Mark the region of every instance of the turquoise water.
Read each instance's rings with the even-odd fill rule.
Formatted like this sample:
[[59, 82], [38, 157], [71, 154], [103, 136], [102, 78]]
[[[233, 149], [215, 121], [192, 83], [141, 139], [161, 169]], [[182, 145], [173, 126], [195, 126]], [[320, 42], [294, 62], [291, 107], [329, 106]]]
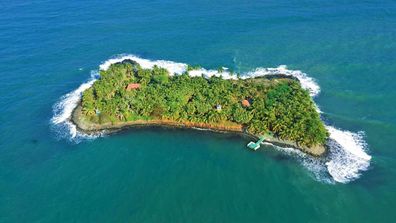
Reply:
[[[396, 195], [396, 85], [394, 81], [396, 76], [396, 3], [392, 1], [181, 1], [125, 1], [99, 2], [40, 1], [30, 2], [16, 0], [8, 2], [0, 1], [0, 126], [0, 222], [306, 222], [390, 222], [395, 219]], [[287, 150], [266, 146], [257, 152], [247, 151], [245, 146], [249, 139], [242, 136], [193, 130], [180, 130], [156, 128], [135, 129], [94, 139], [81, 139], [78, 144], [70, 138], [69, 128], [61, 129], [50, 121], [54, 116], [54, 106], [60, 103], [63, 95], [73, 91], [90, 79], [91, 71], [97, 70], [100, 64], [121, 54], [132, 54], [152, 60], [160, 59], [193, 64], [200, 64], [207, 68], [228, 67], [241, 72], [248, 72], [260, 67], [276, 67], [286, 64], [290, 70], [300, 70], [314, 78], [321, 90], [315, 99], [327, 123], [343, 131], [360, 132], [367, 145], [362, 147], [371, 158], [368, 168], [349, 181], [342, 183], [335, 181], [323, 165]]]

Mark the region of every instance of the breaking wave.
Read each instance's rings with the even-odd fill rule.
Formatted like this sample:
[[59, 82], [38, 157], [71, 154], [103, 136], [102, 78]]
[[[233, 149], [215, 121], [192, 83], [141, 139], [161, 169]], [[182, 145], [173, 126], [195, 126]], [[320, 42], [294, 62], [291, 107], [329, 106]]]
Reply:
[[[329, 154], [324, 158], [314, 158], [296, 149], [273, 146], [278, 150], [298, 158], [306, 168], [310, 170], [314, 175], [316, 179], [326, 182], [335, 182], [346, 183], [359, 178], [361, 172], [367, 170], [370, 165], [371, 156], [366, 153], [367, 149], [367, 145], [363, 138], [364, 132], [355, 133], [341, 130], [331, 126], [325, 126], [330, 134], [330, 138], [328, 142]], [[79, 132], [76, 126], [70, 121], [73, 110], [76, 108], [81, 98], [82, 93], [87, 89], [92, 86], [99, 76], [98, 71], [92, 71], [89, 79], [75, 90], [61, 97], [59, 101], [53, 107], [53, 116], [51, 120], [52, 126], [59, 138], [65, 138], [77, 143], [84, 139], [92, 139], [106, 134], [104, 132], [94, 135], [90, 135]], [[240, 78], [244, 79], [270, 75], [276, 75], [281, 74], [296, 77], [300, 82], [302, 87], [308, 91], [313, 98], [320, 93], [320, 88], [314, 79], [301, 71], [297, 70], [289, 70], [284, 64], [276, 68], [258, 68], [252, 71], [240, 75]], [[99, 66], [99, 70], [107, 70], [111, 64], [121, 62], [127, 59], [133, 60], [140, 64], [143, 68], [151, 68], [155, 65], [167, 69], [171, 75], [178, 75], [184, 73], [188, 68], [188, 64], [162, 60], [152, 60], [144, 59], [134, 55], [123, 55], [106, 61]], [[206, 78], [214, 76], [221, 77], [225, 79], [235, 79], [239, 78], [225, 67], [222, 71], [200, 68], [188, 71], [190, 76], [202, 76]], [[317, 108], [318, 112], [321, 112], [318, 107]]]
[[317, 180], [328, 183], [332, 183], [336, 182], [343, 183], [347, 183], [360, 177], [362, 171], [366, 171], [370, 165], [371, 156], [366, 153], [368, 149], [367, 144], [364, 140], [364, 132], [353, 133], [349, 131], [341, 130], [331, 126], [326, 126], [326, 129], [329, 131], [330, 135], [327, 145], [329, 149], [327, 157], [319, 158], [313, 157], [296, 149], [292, 148], [279, 147], [271, 144], [273, 146], [279, 151], [294, 157], [305, 167], [310, 171]]
[[[289, 76], [293, 76], [299, 80], [303, 88], [309, 91], [311, 96], [315, 96], [319, 94], [320, 88], [313, 78], [309, 77], [307, 74], [302, 72], [298, 70], [288, 70], [286, 65], [282, 65], [276, 68], [258, 68], [252, 71], [242, 74], [240, 78], [244, 79], [258, 77], [269, 75], [276, 75], [281, 74]], [[153, 68], [154, 65], [167, 69], [171, 75], [175, 75], [184, 73], [187, 69], [188, 65], [184, 63], [179, 63], [171, 61], [161, 60], [150, 60], [141, 58], [134, 55], [127, 55], [111, 59], [108, 60], [99, 66], [101, 70], [107, 70], [111, 64], [118, 63], [128, 59], [135, 61], [140, 64], [144, 68]], [[190, 76], [202, 76], [206, 78], [209, 78], [213, 76], [221, 77], [225, 79], [238, 79], [237, 75], [232, 73], [227, 70], [229, 69], [224, 66], [222, 71], [221, 71], [202, 68], [190, 70], [189, 73]]]
[[245, 75], [243, 77], [249, 78], [263, 76], [267, 75], [282, 74], [295, 77], [299, 80], [301, 85], [304, 89], [308, 90], [311, 96], [315, 96], [319, 94], [320, 92], [320, 88], [313, 78], [309, 77], [307, 74], [302, 72], [298, 70], [288, 70], [286, 65], [282, 65], [276, 68], [257, 68], [256, 70], [249, 72]]
[[345, 131], [335, 128], [331, 126], [326, 126], [326, 127], [330, 134], [330, 139], [328, 145], [330, 149], [329, 154], [329, 159], [326, 163], [327, 169], [329, 173], [335, 181], [345, 183], [360, 177], [362, 171], [367, 170], [370, 165], [371, 156], [366, 153], [367, 147], [367, 143], [363, 140], [364, 132], [353, 133], [349, 131]]
[[74, 142], [78, 142], [84, 139], [92, 139], [97, 137], [102, 134], [93, 134], [89, 135], [78, 131], [76, 126], [70, 121], [73, 111], [77, 106], [81, 98], [82, 93], [87, 89], [91, 87], [96, 80], [97, 80], [99, 76], [98, 72], [92, 71], [91, 76], [87, 81], [82, 84], [75, 90], [61, 97], [59, 101], [53, 106], [53, 116], [51, 119], [52, 128], [55, 132], [59, 138], [65, 138], [70, 140]]
[[303, 152], [297, 149], [286, 147], [282, 147], [269, 143], [264, 143], [272, 146], [278, 151], [292, 157], [301, 163], [313, 176], [316, 180], [326, 183], [334, 183], [335, 181], [329, 173], [325, 164], [325, 159], [327, 158], [320, 158], [314, 157]]

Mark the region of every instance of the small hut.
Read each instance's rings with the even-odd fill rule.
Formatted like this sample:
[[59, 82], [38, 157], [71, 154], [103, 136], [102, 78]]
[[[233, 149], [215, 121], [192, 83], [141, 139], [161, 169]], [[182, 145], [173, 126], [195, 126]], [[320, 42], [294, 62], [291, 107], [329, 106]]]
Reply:
[[126, 90], [129, 91], [137, 89], [139, 89], [141, 85], [138, 83], [131, 83], [127, 85]]
[[250, 103], [249, 100], [245, 99], [241, 101], [242, 106], [245, 107], [250, 107]]
[[222, 109], [222, 106], [219, 104], [216, 105], [216, 110], [219, 111], [223, 110]]

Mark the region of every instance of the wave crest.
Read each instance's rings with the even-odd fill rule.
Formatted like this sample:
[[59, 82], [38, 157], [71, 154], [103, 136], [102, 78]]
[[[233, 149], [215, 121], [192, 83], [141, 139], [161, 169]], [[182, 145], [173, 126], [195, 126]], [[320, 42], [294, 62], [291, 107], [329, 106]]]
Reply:
[[320, 92], [320, 88], [319, 86], [314, 79], [310, 77], [305, 73], [299, 70], [289, 70], [286, 65], [282, 65], [276, 68], [258, 68], [255, 70], [247, 73], [246, 76], [249, 78], [262, 76], [271, 75], [281, 74], [295, 77], [299, 80], [302, 87], [303, 88], [309, 91], [309, 92], [312, 97], [317, 96]]
[[[295, 77], [300, 81], [302, 88], [303, 88], [309, 91], [311, 96], [317, 96], [320, 92], [320, 88], [313, 78], [309, 77], [306, 73], [298, 70], [289, 70], [286, 65], [281, 65], [276, 68], [256, 68], [255, 70], [242, 74], [241, 77], [243, 79], [259, 77], [271, 75], [276, 75], [281, 74]], [[99, 66], [101, 70], [107, 70], [112, 64], [116, 63], [121, 62], [128, 59], [135, 61], [140, 64], [141, 68], [152, 69], [155, 65], [167, 69], [170, 73], [170, 75], [174, 75], [181, 74], [187, 71], [188, 65], [184, 63], [180, 63], [171, 61], [161, 60], [150, 60], [141, 58], [134, 55], [126, 55], [119, 57], [108, 60]], [[228, 68], [224, 67], [222, 71], [215, 70], [202, 68], [190, 70], [189, 73], [190, 76], [204, 76], [205, 78], [209, 78], [213, 76], [221, 77], [225, 79], [238, 79], [237, 75], [232, 73], [228, 71]]]
[[97, 71], [91, 71], [91, 77], [87, 81], [82, 84], [75, 90], [61, 97], [59, 101], [53, 106], [53, 116], [50, 121], [53, 129], [59, 138], [64, 138], [72, 140], [70, 141], [78, 142], [82, 139], [88, 139], [95, 138], [101, 134], [88, 135], [78, 131], [76, 126], [70, 121], [72, 114], [73, 110], [77, 107], [82, 95], [84, 91], [92, 86], [94, 82], [98, 79], [99, 75]]
[[326, 127], [330, 134], [330, 139], [328, 145], [330, 149], [329, 154], [329, 160], [326, 164], [329, 173], [337, 182], [346, 183], [352, 180], [359, 178], [361, 174], [361, 172], [367, 170], [370, 165], [371, 156], [366, 153], [367, 147], [367, 143], [363, 140], [364, 133], [362, 132], [354, 133], [337, 129], [331, 126]]
[[317, 180], [328, 183], [335, 183], [333, 182], [346, 183], [357, 179], [361, 176], [361, 172], [366, 171], [370, 165], [371, 156], [366, 153], [368, 149], [366, 143], [363, 138], [364, 134], [363, 132], [354, 133], [352, 132], [338, 129], [332, 126], [326, 126], [326, 129], [329, 131], [330, 135], [327, 145], [330, 148], [327, 156], [323, 158], [319, 158], [313, 157], [294, 148], [286, 148], [275, 146], [278, 151], [285, 153], [294, 157], [306, 168], [310, 171]]

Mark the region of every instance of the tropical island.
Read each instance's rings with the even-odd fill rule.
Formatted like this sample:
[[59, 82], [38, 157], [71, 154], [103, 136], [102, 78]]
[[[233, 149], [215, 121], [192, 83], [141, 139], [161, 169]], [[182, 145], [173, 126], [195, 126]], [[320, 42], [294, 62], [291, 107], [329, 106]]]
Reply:
[[[326, 152], [326, 142], [329, 135], [307, 90], [303, 89], [297, 79], [287, 75], [276, 75], [254, 78], [242, 79], [236, 74], [237, 78], [225, 79], [218, 76], [206, 77], [189, 75], [189, 71], [198, 70], [199, 67], [188, 66], [187, 70], [182, 74], [177, 75], [171, 74], [167, 69], [157, 66], [148, 69], [131, 59], [112, 64], [108, 69], [100, 71], [100, 78], [89, 88], [83, 92], [81, 103], [73, 112], [72, 120], [81, 131], [92, 132], [108, 129], [119, 129], [125, 127], [135, 126], [160, 125], [189, 128], [201, 128], [219, 131], [235, 132], [247, 134], [254, 137], [265, 136], [265, 140], [272, 143], [294, 147], [312, 155], [319, 156]], [[224, 68], [219, 68], [218, 73], [222, 73]]]

